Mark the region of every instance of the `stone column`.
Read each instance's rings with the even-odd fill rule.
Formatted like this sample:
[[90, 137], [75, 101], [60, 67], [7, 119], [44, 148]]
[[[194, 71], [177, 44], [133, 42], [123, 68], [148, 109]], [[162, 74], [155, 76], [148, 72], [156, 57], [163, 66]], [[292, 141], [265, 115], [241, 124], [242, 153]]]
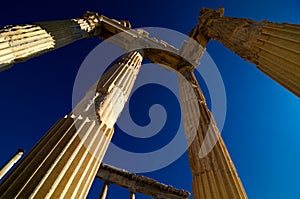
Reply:
[[142, 60], [142, 55], [138, 52], [132, 52], [124, 56], [105, 73], [97, 83], [87, 93], [83, 100], [76, 106], [72, 112], [64, 118], [59, 120], [35, 146], [17, 167], [0, 185], [0, 198], [85, 198], [97, 172], [114, 132], [113, 126], [121, 112], [127, 100], [140, 68]]
[[[194, 75], [194, 65], [186, 63], [181, 63], [178, 68], [178, 80], [181, 106], [185, 132], [189, 146], [188, 150], [188, 154], [192, 175], [193, 199], [246, 199], [247, 197], [241, 182], [225, 145], [217, 127], [213, 116], [207, 107], [205, 98], [197, 81]], [[202, 9], [200, 15], [198, 23], [189, 33], [190, 39], [181, 47], [180, 51], [183, 56], [189, 60], [199, 60], [205, 51], [205, 48], [210, 39], [207, 35], [207, 26], [214, 19], [220, 17], [223, 13], [222, 9], [215, 11], [211, 9]], [[193, 40], [198, 41], [198, 47], [195, 45]], [[195, 51], [198, 55], [198, 57], [195, 56]], [[195, 61], [190, 62], [194, 63]]]
[[192, 175], [192, 179], [193, 199], [246, 199], [247, 197], [241, 182], [238, 176], [229, 154], [217, 128], [213, 117], [206, 105], [205, 99], [195, 77], [192, 69], [186, 68], [182, 68], [180, 72], [183, 75], [178, 75], [178, 79], [180, 95], [180, 104], [181, 104], [184, 126], [188, 142], [190, 146], [188, 149], [188, 154]]
[[[216, 17], [210, 19], [204, 28], [208, 37], [216, 40], [220, 42], [232, 51], [244, 59], [256, 65], [258, 69], [292, 92], [300, 98], [300, 24], [278, 23], [273, 23], [266, 20], [260, 21], [256, 21], [248, 19], [213, 15]], [[205, 18], [207, 16], [217, 12], [211, 9], [203, 9], [202, 13], [200, 17]]]
[[18, 149], [17, 153], [1, 168], [0, 173], [0, 180], [13, 166], [22, 156], [24, 152], [24, 150], [20, 149]]
[[99, 199], [106, 199], [107, 193], [109, 187], [109, 183], [105, 182], [104, 183], [102, 187], [101, 193], [99, 197]]
[[69, 20], [61, 20], [35, 23], [31, 24], [11, 26], [7, 26], [1, 29], [0, 30], [0, 71], [9, 68], [13, 64], [39, 55], [69, 44], [77, 40], [94, 36], [98, 34], [100, 27], [101, 18], [95, 13], [86, 13], [83, 17]]
[[131, 191], [129, 197], [129, 199], [135, 199], [135, 193]]

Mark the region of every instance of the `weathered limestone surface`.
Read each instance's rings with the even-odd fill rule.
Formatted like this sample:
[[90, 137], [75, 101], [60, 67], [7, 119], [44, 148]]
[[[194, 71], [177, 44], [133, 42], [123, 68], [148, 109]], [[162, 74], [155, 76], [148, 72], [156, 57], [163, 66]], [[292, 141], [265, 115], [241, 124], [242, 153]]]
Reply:
[[[206, 100], [194, 75], [194, 66], [190, 64], [181, 63], [178, 69], [178, 81], [182, 114], [184, 124], [184, 128], [189, 145], [188, 154], [192, 175], [193, 199], [246, 199], [247, 197], [242, 184], [239, 178], [233, 163], [217, 127], [214, 119], [206, 104]], [[190, 31], [189, 36], [193, 39], [197, 41], [199, 46], [194, 46], [193, 42], [189, 41], [182, 45], [180, 51], [186, 54], [193, 52], [193, 47], [196, 51], [198, 56], [199, 60], [205, 51], [205, 47], [209, 40], [206, 30], [206, 25], [210, 23], [213, 18], [222, 16], [223, 11], [222, 9], [212, 12], [204, 12], [205, 8], [201, 13], [198, 24]]]
[[256, 65], [258, 69], [263, 72], [296, 95], [300, 98], [300, 24], [278, 23], [273, 23], [266, 20], [262, 21], [255, 21], [248, 19], [222, 16], [223, 12], [222, 10], [215, 11], [211, 9], [202, 9], [199, 21], [206, 20], [204, 27], [201, 30], [208, 38], [217, 40], [244, 59]]
[[[193, 190], [195, 199], [224, 199], [247, 198], [224, 143], [215, 124], [213, 117], [208, 109], [203, 95], [193, 73], [193, 66], [189, 66], [184, 58], [188, 57], [193, 65], [204, 52], [204, 48], [210, 39], [218, 40], [231, 50], [243, 58], [255, 64], [262, 71], [300, 97], [300, 47], [300, 25], [272, 23], [267, 21], [257, 22], [247, 19], [228, 17], [223, 17], [223, 10], [202, 9], [197, 26], [188, 34], [200, 44], [200, 48], [194, 47], [188, 42], [179, 50], [163, 42], [153, 38], [149, 38], [147, 32], [140, 30], [130, 30], [130, 25], [124, 21], [120, 22], [92, 13], [88, 13], [81, 18], [72, 20], [43, 22], [20, 26], [4, 27], [0, 32], [0, 71], [15, 63], [66, 45], [82, 38], [96, 36], [105, 39], [117, 33], [126, 31], [126, 35], [114, 42], [126, 50], [132, 48], [131, 43], [136, 41], [150, 45], [143, 52], [144, 56], [153, 62], [163, 64], [181, 73], [188, 82], [178, 76], [185, 131], [191, 145], [188, 151], [193, 177]], [[113, 125], [122, 110], [131, 90], [142, 60], [141, 55], [137, 52], [133, 52], [113, 66], [78, 105], [69, 115], [57, 122], [24, 159], [21, 163], [0, 185], [0, 198], [84, 198], [90, 187], [113, 134]], [[209, 142], [202, 146], [204, 139], [207, 135]], [[204, 157], [199, 155], [200, 151], [209, 154]], [[192, 133], [195, 129], [195, 140]]]
[[[8, 177], [0, 184], [0, 198], [85, 198], [97, 172], [114, 132], [113, 126], [117, 119], [126, 102], [141, 65], [142, 57], [138, 52], [133, 52], [124, 56], [110, 69], [103, 76], [99, 81], [98, 87], [92, 87], [87, 93], [85, 97], [72, 112], [64, 118], [59, 120], [38, 143]], [[116, 73], [116, 69], [121, 71]]]
[[[101, 179], [105, 182], [103, 188], [105, 188], [106, 184], [111, 183], [125, 188], [130, 190], [131, 194], [129, 195], [133, 197], [135, 192], [138, 192], [152, 197], [158, 199], [186, 199], [189, 197], [190, 193], [186, 191], [182, 190], [175, 189], [174, 187], [160, 183], [155, 180], [151, 179], [147, 177], [128, 172], [122, 169], [116, 168], [102, 163], [96, 176], [96, 177]], [[102, 195], [101, 193], [100, 199]]]
[[205, 99], [194, 75], [192, 70], [187, 69], [180, 72], [184, 76], [178, 75], [178, 79], [180, 95], [180, 102], [182, 110], [185, 132], [190, 146], [188, 149], [188, 154], [192, 175], [193, 199], [246, 199], [247, 197], [242, 184], [237, 174], [236, 170], [221, 136], [211, 113], [207, 107]]
[[7, 26], [1, 29], [0, 30], [0, 71], [9, 68], [12, 64], [23, 61], [49, 51], [62, 47], [80, 39], [98, 35], [100, 21], [99, 16], [95, 13], [86, 13], [83, 17], [75, 19], [58, 21], [40, 22], [31, 24], [11, 26]]

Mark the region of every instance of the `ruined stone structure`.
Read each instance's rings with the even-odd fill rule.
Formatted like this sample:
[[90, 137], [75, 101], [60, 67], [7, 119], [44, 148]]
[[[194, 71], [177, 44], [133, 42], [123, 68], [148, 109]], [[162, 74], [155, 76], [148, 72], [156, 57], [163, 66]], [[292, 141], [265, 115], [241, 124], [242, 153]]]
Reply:
[[216, 40], [220, 42], [232, 51], [241, 57], [257, 66], [257, 68], [283, 86], [299, 97], [300, 97], [300, 24], [278, 23], [273, 23], [266, 20], [256, 22], [252, 20], [247, 19], [223, 16], [223, 8], [216, 11], [206, 8], [201, 10], [198, 26], [195, 27], [201, 34], [206, 35], [207, 38]]
[[[182, 75], [193, 85], [191, 86], [184, 80], [182, 76], [178, 76], [178, 81], [180, 93], [180, 103], [182, 108], [183, 114], [184, 127], [188, 141], [191, 145], [188, 149], [188, 154], [192, 175], [192, 181], [193, 195], [194, 199], [201, 199], [203, 198], [214, 199], [218, 198], [223, 199], [245, 199], [247, 197], [242, 184], [238, 176], [222, 138], [216, 125], [213, 117], [206, 105], [205, 99], [199, 86], [192, 70], [181, 70]], [[194, 127], [197, 127], [196, 136], [192, 136]], [[206, 153], [203, 158], [200, 154], [201, 150]], [[190, 93], [195, 93], [196, 100], [192, 98], [195, 96]], [[209, 142], [204, 142], [205, 137]]]
[[104, 182], [99, 199], [100, 198], [106, 199], [105, 198], [108, 190], [109, 184], [114, 184], [125, 188], [130, 190], [130, 199], [132, 199], [135, 197], [135, 193], [138, 192], [152, 197], [158, 199], [187, 199], [190, 195], [190, 193], [183, 190], [178, 190], [172, 187], [158, 182], [154, 180], [147, 177], [134, 174], [124, 170], [120, 169], [104, 164], [102, 164], [98, 172], [96, 177], [102, 179]]
[[[246, 199], [247, 197], [245, 191], [232, 161], [223, 140], [217, 127], [213, 116], [207, 106], [205, 98], [195, 77], [193, 71], [196, 66], [182, 64], [178, 71], [179, 71], [181, 75], [177, 75], [180, 94], [180, 102], [183, 114], [184, 127], [187, 138], [190, 145], [188, 149], [188, 154], [192, 175], [192, 186], [194, 199], [200, 199], [204, 198], [209, 199]], [[203, 9], [199, 18], [199, 22], [195, 28], [189, 32], [189, 36], [197, 41], [203, 48], [198, 50], [200, 51], [198, 60], [204, 52], [209, 39], [203, 30], [214, 16], [221, 13], [217, 11], [203, 13]], [[185, 48], [190, 45], [188, 41], [187, 44], [182, 46], [182, 52], [189, 52]]]
[[87, 38], [98, 35], [98, 31], [99, 17], [96, 13], [86, 13], [83, 17], [75, 19], [67, 20], [53, 21], [43, 22], [39, 22], [31, 24], [12, 26], [6, 26], [0, 30], [0, 71], [9, 68], [13, 64], [39, 55], [64, 46], [83, 38]]
[[[141, 188], [145, 178], [135, 177], [143, 180], [134, 182], [127, 178], [132, 174], [103, 166], [97, 171], [113, 134], [113, 126], [122, 110], [131, 90], [142, 62], [142, 58], [146, 58], [155, 63], [163, 64], [173, 71], [177, 71], [184, 127], [188, 141], [191, 145], [188, 150], [188, 154], [193, 178], [193, 198], [198, 199], [243, 199], [247, 198], [246, 194], [224, 143], [216, 126], [215, 121], [206, 104], [205, 99], [194, 75], [193, 71], [202, 55], [209, 40], [214, 39], [219, 41], [231, 50], [250, 62], [255, 64], [259, 69], [284, 86], [299, 97], [300, 93], [300, 55], [300, 25], [271, 23], [266, 21], [256, 22], [246, 19], [227, 17], [223, 17], [223, 9], [214, 10], [205, 8], [200, 11], [199, 21], [189, 34], [191, 39], [183, 43], [181, 48], [177, 49], [165, 42], [150, 38], [146, 31], [140, 30], [131, 30], [129, 22], [113, 20], [95, 13], [87, 13], [84, 17], [75, 20], [46, 22], [22, 26], [6, 27], [0, 31], [0, 67], [4, 68], [12, 64], [62, 46], [82, 38], [93, 36], [98, 36], [102, 39], [106, 39], [118, 33], [123, 33], [117, 38], [110, 41], [129, 52], [113, 65], [87, 93], [84, 98], [69, 115], [58, 121], [30, 152], [18, 166], [0, 185], [0, 197], [7, 198], [11, 197], [30, 198], [84, 198], [87, 194], [92, 182], [96, 175], [105, 181], [100, 198], [105, 198], [109, 183], [114, 183], [128, 188], [131, 194], [129, 198], [135, 198], [135, 190], [159, 198], [155, 193], [167, 194], [161, 198], [188, 198], [187, 192], [179, 192], [174, 189], [167, 188], [148, 179], [148, 187]], [[147, 44], [147, 49], [134, 50], [139, 43]], [[208, 138], [208, 145], [202, 146], [203, 140]], [[135, 183], [136, 189], [125, 184]], [[195, 45], [193, 39], [201, 45]]]
[[140, 53], [136, 51], [125, 55], [102, 76], [98, 83], [91, 87], [81, 102], [74, 108], [73, 112], [58, 121], [37, 144], [10, 175], [1, 183], [0, 192], [1, 198], [85, 198], [95, 177], [114, 132], [113, 126], [122, 110], [131, 90], [141, 65], [142, 57]]

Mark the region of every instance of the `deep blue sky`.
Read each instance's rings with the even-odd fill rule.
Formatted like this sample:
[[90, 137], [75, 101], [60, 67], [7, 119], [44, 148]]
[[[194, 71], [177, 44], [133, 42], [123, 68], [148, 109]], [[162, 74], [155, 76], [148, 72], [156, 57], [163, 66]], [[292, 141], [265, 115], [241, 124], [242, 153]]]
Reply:
[[[298, 142], [300, 138], [300, 100], [255, 68], [255, 66], [243, 60], [215, 41], [208, 43], [207, 49], [217, 65], [224, 81], [227, 97], [227, 114], [224, 128], [222, 134], [231, 156], [250, 199], [300, 199], [299, 181], [300, 177], [300, 151]], [[58, 119], [71, 111], [72, 101], [72, 90], [77, 71], [85, 56], [101, 41], [96, 38], [83, 40], [53, 52], [14, 66], [9, 70], [0, 73], [0, 89], [1, 93], [0, 102], [0, 131], [1, 135], [0, 156], [0, 165], [4, 164], [15, 152], [20, 147], [28, 151]], [[186, 34], [196, 24], [199, 11], [202, 6], [216, 8], [220, 6], [225, 7], [225, 15], [261, 20], [265, 19], [278, 22], [300, 23], [300, 0], [278, 0], [272, 1], [258, 0], [248, 1], [226, 0], [202, 0], [144, 1], [138, 0], [95, 1], [31, 0], [24, 1], [17, 0], [2, 2], [0, 10], [0, 25], [21, 24], [38, 21], [73, 18], [81, 15], [86, 11], [94, 11], [112, 18], [129, 20], [134, 28], [154, 26], [173, 29]], [[190, 183], [191, 179], [186, 153], [174, 163], [163, 169], [153, 172], [144, 174], [167, 184], [171, 184], [178, 188], [183, 188], [191, 191]], [[126, 190], [117, 189], [110, 192], [110, 198], [128, 198]], [[92, 192], [88, 198], [96, 198], [100, 188], [100, 182], [94, 184]]]

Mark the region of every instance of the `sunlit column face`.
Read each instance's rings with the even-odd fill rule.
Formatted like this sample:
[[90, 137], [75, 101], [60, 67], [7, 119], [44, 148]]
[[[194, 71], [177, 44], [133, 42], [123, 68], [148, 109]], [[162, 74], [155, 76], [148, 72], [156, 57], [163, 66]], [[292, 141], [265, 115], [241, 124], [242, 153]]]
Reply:
[[[72, 111], [71, 117], [84, 119], [86, 118], [90, 121], [95, 123], [95, 125], [101, 129], [100, 134], [104, 135], [103, 139], [108, 139], [108, 144], [113, 134], [113, 127], [115, 123], [122, 111], [131, 91], [136, 78], [140, 69], [142, 61], [142, 57], [140, 53], [136, 52], [131, 52], [122, 57], [106, 72], [102, 76], [99, 81], [94, 84], [86, 93], [84, 97]], [[107, 146], [103, 146], [103, 151], [99, 154], [91, 144], [89, 139], [86, 139], [87, 135], [84, 131], [80, 131], [78, 134], [87, 150], [100, 162], [101, 162], [106, 150]], [[80, 125], [75, 128], [81, 129]]]
[[299, 49], [300, 37], [299, 38], [300, 30], [300, 24], [278, 23], [270, 22], [266, 20], [258, 21], [249, 19], [224, 16], [217, 18], [210, 23], [207, 28], [207, 33], [210, 38], [217, 40], [239, 56], [257, 66], [257, 68], [300, 98], [300, 53]]
[[22, 26], [17, 26], [5, 28], [0, 31], [0, 68], [10, 64], [17, 60], [25, 59], [30, 55], [50, 49], [54, 48], [55, 44], [55, 41], [51, 34], [47, 32], [39, 26], [35, 25], [24, 25]]
[[95, 177], [113, 135], [114, 131], [113, 127], [125, 104], [130, 93], [141, 65], [142, 57], [138, 52], [132, 52], [124, 56], [105, 73], [96, 84], [89, 89], [86, 95], [70, 114], [56, 123], [48, 132], [44, 137], [28, 155], [24, 162], [17, 167], [12, 174], [0, 188], [0, 195], [4, 197], [18, 196], [26, 198], [85, 198]]
[[54, 49], [56, 49], [74, 42], [80, 39], [95, 36], [98, 34], [98, 30], [101, 22], [101, 17], [99, 17], [97, 13], [86, 13], [83, 17], [75, 19], [40, 22], [29, 24], [3, 27], [0, 31], [0, 71], [9, 68], [12, 64], [23, 61]]

